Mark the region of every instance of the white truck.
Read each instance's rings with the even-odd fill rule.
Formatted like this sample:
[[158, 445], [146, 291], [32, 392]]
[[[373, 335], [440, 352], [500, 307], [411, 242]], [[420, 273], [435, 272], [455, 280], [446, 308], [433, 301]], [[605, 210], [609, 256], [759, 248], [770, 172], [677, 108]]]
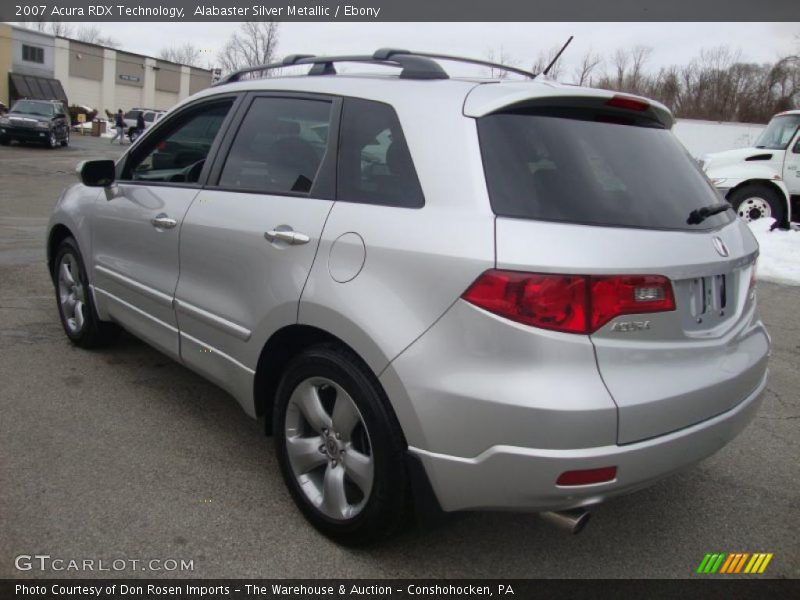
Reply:
[[130, 110], [124, 115], [123, 119], [126, 125], [125, 132], [131, 143], [138, 137], [137, 120], [139, 114], [143, 113], [145, 125], [144, 130], [150, 127], [167, 113], [163, 110], [141, 108], [137, 107]]
[[701, 165], [714, 185], [735, 209], [740, 217], [748, 221], [770, 217], [776, 219], [779, 226], [788, 227], [793, 218], [800, 218], [800, 110], [789, 110], [775, 115], [759, 137], [754, 147], [733, 150], [705, 155], [701, 161]]

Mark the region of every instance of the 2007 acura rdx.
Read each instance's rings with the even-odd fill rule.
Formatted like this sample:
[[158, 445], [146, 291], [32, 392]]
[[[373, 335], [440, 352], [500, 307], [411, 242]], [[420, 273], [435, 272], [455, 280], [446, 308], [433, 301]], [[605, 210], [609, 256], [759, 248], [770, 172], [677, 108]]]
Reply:
[[[275, 436], [280, 465], [293, 499], [312, 524], [341, 543], [359, 543], [392, 533], [413, 508], [530, 510], [580, 522], [587, 506], [642, 487], [712, 454], [733, 438], [754, 417], [766, 379], [769, 337], [757, 315], [754, 285], [757, 242], [672, 135], [673, 118], [664, 106], [644, 99], [557, 83], [516, 70], [534, 81], [450, 79], [440, 64], [442, 57], [383, 49], [370, 56], [330, 57], [294, 56], [250, 71], [310, 64], [308, 75], [244, 80], [241, 72], [179, 104], [118, 159], [82, 163], [79, 183], [64, 192], [51, 215], [47, 252], [64, 329], [74, 344], [91, 348], [107, 341], [122, 327], [226, 389]], [[336, 75], [337, 62], [370, 62], [400, 69], [399, 75]]]

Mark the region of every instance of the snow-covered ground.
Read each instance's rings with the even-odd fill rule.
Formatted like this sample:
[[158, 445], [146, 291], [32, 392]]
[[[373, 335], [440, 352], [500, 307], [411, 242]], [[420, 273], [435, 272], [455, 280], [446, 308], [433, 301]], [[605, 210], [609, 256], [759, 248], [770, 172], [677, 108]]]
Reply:
[[777, 229], [770, 231], [774, 219], [761, 219], [750, 224], [750, 228], [759, 242], [760, 248], [757, 271], [757, 279], [791, 285], [800, 285], [800, 229], [785, 230]]
[[673, 132], [694, 157], [699, 158], [709, 153], [753, 146], [765, 125], [682, 119], [678, 119], [673, 128]]

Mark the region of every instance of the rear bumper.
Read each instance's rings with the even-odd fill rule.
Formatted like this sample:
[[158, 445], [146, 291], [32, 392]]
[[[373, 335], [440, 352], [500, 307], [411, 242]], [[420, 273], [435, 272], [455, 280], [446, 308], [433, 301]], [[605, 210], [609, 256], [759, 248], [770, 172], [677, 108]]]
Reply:
[[[413, 447], [409, 449], [422, 462], [436, 496], [443, 510], [498, 509], [539, 511], [560, 510], [597, 504], [613, 497], [643, 488], [666, 476], [689, 466], [715, 453], [740, 433], [754, 417], [761, 403], [761, 395], [766, 384], [766, 373], [754, 392], [732, 409], [707, 420], [669, 434], [636, 443], [569, 450], [552, 450], [500, 445], [491, 447], [474, 458], [466, 458], [431, 452]], [[571, 470], [597, 468], [617, 465], [617, 478], [610, 482], [583, 486], [567, 487], [556, 486], [555, 481], [561, 473]]]

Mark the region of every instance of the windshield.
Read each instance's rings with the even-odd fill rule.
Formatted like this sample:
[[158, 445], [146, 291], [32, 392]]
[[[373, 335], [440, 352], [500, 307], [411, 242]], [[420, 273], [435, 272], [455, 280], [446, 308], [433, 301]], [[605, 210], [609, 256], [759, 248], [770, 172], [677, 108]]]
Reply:
[[42, 116], [52, 116], [55, 114], [53, 105], [49, 103], [37, 102], [23, 100], [16, 102], [12, 108], [12, 112]]
[[689, 218], [692, 211], [723, 202], [705, 176], [671, 132], [652, 121], [624, 119], [591, 110], [539, 110], [535, 112], [522, 110], [489, 115], [478, 120], [478, 131], [490, 199], [495, 215], [582, 224], [644, 228], [693, 230], [719, 227], [734, 219], [731, 211], [722, 212], [695, 223]]
[[800, 124], [800, 114], [774, 116], [756, 142], [756, 147], [761, 148], [778, 150], [782, 150], [786, 149]]

